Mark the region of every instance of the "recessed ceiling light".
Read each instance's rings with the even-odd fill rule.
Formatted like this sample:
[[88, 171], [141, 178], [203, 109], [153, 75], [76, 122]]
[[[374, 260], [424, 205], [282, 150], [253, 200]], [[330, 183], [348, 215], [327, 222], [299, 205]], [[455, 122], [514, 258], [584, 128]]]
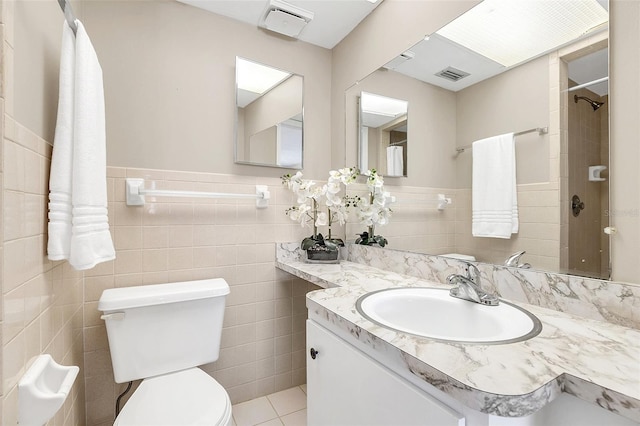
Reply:
[[365, 0], [368, 2], [373, 4], [377, 3], [378, 0]]
[[551, 1], [529, 0], [485, 0], [441, 29], [436, 32], [456, 43], [508, 67], [515, 65], [549, 51], [587, 34], [592, 30], [608, 22], [608, 12], [595, 0], [572, 1], [568, 0]]

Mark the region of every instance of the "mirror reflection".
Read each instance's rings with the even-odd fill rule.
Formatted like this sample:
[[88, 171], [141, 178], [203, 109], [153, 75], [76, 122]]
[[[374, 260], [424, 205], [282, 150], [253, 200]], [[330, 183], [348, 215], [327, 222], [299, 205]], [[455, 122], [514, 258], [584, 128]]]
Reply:
[[360, 170], [376, 169], [381, 174], [392, 177], [407, 176], [408, 124], [408, 101], [392, 98], [362, 91], [360, 98], [359, 121], [359, 148], [358, 162]]
[[236, 140], [235, 149], [236, 163], [298, 169], [302, 168], [303, 150], [303, 77], [295, 74], [245, 59], [236, 57]]
[[[477, 17], [462, 16], [393, 59], [345, 92], [347, 105], [354, 104], [354, 91], [364, 90], [409, 100], [419, 121], [412, 120], [412, 154], [408, 159], [411, 176], [399, 183], [405, 193], [427, 194], [445, 191], [455, 200], [453, 206], [442, 212], [400, 200], [394, 211], [394, 218], [384, 231], [390, 247], [430, 254], [449, 255], [495, 264], [525, 267], [602, 278], [610, 278], [608, 222], [608, 52], [608, 15], [606, 2], [584, 0], [579, 2], [547, 1], [542, 9], [539, 2], [507, 2], [486, 0], [471, 10]], [[474, 142], [514, 132], [516, 183], [519, 230], [506, 238], [476, 237], [472, 235]], [[347, 164], [353, 159], [358, 135], [350, 123], [357, 120], [347, 115]], [[548, 34], [552, 44], [538, 45], [540, 40], [526, 41], [523, 35]], [[572, 213], [572, 195], [578, 195], [584, 207], [576, 218]], [[575, 31], [558, 35], [550, 34], [555, 27], [573, 27]], [[379, 83], [394, 80], [395, 93]], [[523, 13], [516, 15], [508, 3], [516, 3]], [[543, 30], [535, 31], [530, 27], [537, 21]], [[564, 24], [554, 24], [553, 17], [560, 16]], [[460, 34], [461, 28], [470, 29], [471, 34]], [[551, 12], [541, 17], [538, 8]], [[505, 26], [499, 19], [512, 23]]]
[[561, 247], [566, 247], [566, 254], [561, 253], [561, 269], [582, 275], [608, 278], [610, 274], [610, 264], [609, 235], [603, 231], [609, 227], [609, 181], [608, 177], [609, 159], [609, 120], [608, 85], [606, 81], [582, 87], [579, 81], [591, 82], [607, 75], [608, 49], [603, 49], [568, 62], [568, 89], [566, 93], [567, 116], [561, 121], [567, 132], [567, 145], [565, 149], [567, 160], [565, 173], [566, 179], [561, 180], [561, 192], [571, 212], [561, 218], [565, 221], [561, 225]]

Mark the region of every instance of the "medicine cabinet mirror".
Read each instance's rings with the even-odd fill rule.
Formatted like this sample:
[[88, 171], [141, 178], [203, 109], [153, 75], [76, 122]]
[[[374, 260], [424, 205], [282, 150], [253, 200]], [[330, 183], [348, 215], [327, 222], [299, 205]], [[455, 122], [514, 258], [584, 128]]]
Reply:
[[408, 101], [402, 100], [362, 91], [359, 102], [359, 132], [358, 157], [360, 170], [375, 169], [384, 176], [395, 177], [407, 177], [408, 123]]
[[241, 164], [297, 169], [301, 169], [303, 165], [303, 76], [239, 57], [236, 57], [236, 125], [235, 162]]

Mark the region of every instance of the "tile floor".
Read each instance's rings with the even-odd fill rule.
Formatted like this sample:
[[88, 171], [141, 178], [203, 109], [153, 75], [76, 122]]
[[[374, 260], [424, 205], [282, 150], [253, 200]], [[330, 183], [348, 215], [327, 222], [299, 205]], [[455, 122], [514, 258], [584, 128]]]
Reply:
[[306, 426], [306, 385], [301, 385], [269, 395], [233, 405], [232, 409], [234, 426]]

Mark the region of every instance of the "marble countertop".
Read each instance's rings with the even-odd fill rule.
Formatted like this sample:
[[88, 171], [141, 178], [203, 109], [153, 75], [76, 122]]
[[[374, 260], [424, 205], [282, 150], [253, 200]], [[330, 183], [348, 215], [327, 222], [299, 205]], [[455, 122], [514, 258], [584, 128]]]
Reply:
[[369, 292], [392, 287], [450, 287], [444, 284], [386, 271], [357, 263], [343, 261], [339, 264], [329, 265], [310, 264], [291, 259], [281, 259], [275, 263], [278, 268], [326, 289], [307, 294], [307, 305], [309, 312], [346, 332], [373, 350], [396, 351], [409, 371], [472, 409], [499, 416], [518, 417], [529, 415], [541, 408], [563, 391], [640, 423], [640, 330], [580, 317], [528, 304], [510, 301], [536, 315], [544, 327], [538, 336], [523, 342], [500, 345], [467, 344], [438, 341], [391, 330], [377, 325], [362, 317], [355, 308], [356, 299]]

